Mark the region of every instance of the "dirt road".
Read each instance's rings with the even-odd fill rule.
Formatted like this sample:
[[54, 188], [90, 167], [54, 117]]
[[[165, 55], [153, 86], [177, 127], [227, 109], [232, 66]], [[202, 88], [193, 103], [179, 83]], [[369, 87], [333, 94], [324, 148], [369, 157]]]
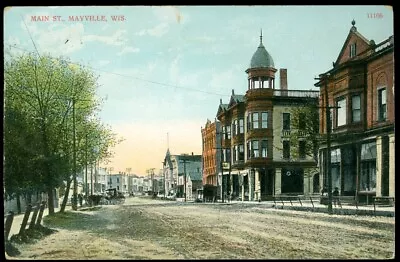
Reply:
[[370, 258], [377, 259], [394, 257], [394, 234], [395, 218], [390, 217], [343, 216], [318, 213], [292, 211], [267, 208], [260, 205], [238, 204], [226, 205], [220, 204], [182, 203], [135, 198], [128, 198], [124, 205], [103, 206], [91, 211], [68, 212], [63, 215], [57, 214], [54, 218], [45, 217], [45, 225], [59, 231], [33, 244], [18, 245], [17, 247], [21, 253], [16, 259], [244, 259], [248, 258], [265, 259], [317, 259], [330, 258], [339, 259]]

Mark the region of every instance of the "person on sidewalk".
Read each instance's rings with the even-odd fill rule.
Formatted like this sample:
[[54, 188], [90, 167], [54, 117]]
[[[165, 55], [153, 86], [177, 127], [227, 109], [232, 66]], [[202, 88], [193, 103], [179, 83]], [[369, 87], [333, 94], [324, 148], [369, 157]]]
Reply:
[[80, 206], [82, 207], [83, 203], [83, 198], [82, 194], [78, 194], [78, 198]]
[[338, 203], [340, 206], [339, 193], [338, 187], [335, 187], [334, 191], [332, 192], [332, 196], [335, 208], [336, 207]]

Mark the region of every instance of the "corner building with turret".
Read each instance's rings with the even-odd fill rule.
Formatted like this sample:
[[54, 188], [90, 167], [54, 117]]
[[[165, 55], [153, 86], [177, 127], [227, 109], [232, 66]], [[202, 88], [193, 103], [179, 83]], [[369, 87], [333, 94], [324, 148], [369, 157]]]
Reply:
[[[289, 137], [291, 132], [301, 132], [301, 130], [294, 130], [291, 116], [292, 108], [307, 105], [313, 105], [318, 106], [319, 98], [319, 91], [295, 90], [288, 89], [287, 82], [287, 69], [280, 69], [280, 89], [275, 89], [276, 83], [275, 75], [277, 71], [272, 57], [264, 47], [261, 34], [259, 45], [251, 59], [250, 65], [246, 71], [248, 81], [247, 90], [244, 95], [237, 95], [233, 89], [229, 102], [224, 104], [220, 99], [216, 117], [220, 123], [222, 136], [220, 147], [222, 151], [221, 157], [222, 172], [218, 173], [220, 189], [223, 196], [236, 200], [263, 201], [282, 194], [307, 195], [319, 192], [319, 175], [316, 163], [313, 158], [300, 153], [304, 152], [306, 140], [299, 139], [299, 144], [291, 144]], [[294, 150], [298, 150], [299, 154], [290, 154]]]

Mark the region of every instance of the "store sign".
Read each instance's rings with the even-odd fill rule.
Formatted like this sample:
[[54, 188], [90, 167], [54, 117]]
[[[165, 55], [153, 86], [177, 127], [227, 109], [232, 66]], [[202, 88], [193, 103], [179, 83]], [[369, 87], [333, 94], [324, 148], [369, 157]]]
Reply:
[[230, 166], [230, 163], [228, 162], [223, 162], [222, 164], [222, 168], [225, 170], [229, 170]]

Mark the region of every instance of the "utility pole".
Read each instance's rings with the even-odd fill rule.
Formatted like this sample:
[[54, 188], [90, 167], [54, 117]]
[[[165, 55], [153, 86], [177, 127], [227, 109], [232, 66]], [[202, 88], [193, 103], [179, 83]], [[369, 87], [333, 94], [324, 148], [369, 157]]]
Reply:
[[163, 187], [164, 195], [164, 199], [166, 199], [166, 188], [165, 173], [165, 161], [162, 162], [163, 166], [162, 164], [163, 176]]
[[331, 151], [330, 147], [331, 142], [330, 140], [331, 128], [330, 109], [328, 97], [328, 92], [327, 77], [325, 80], [325, 97], [326, 107], [325, 111], [326, 115], [326, 128], [327, 138], [326, 142], [327, 146], [326, 168], [328, 180], [328, 213], [330, 214], [334, 213], [332, 211], [332, 187], [331, 164]]
[[154, 193], [155, 189], [154, 184], [154, 168], [152, 168], [151, 170], [151, 174], [152, 188], [152, 192], [154, 196], [155, 191]]
[[187, 158], [186, 159], [187, 155], [188, 154], [183, 154], [182, 163], [183, 161], [184, 169], [184, 199], [185, 203], [187, 201], [186, 194], [186, 184], [187, 182], [186, 179], [187, 181], [186, 176], [186, 163], [189, 162]]
[[127, 178], [128, 183], [127, 187], [128, 193], [131, 193], [133, 187], [131, 183], [130, 182], [132, 181], [131, 174], [131, 170], [133, 170], [129, 167], [130, 168], [126, 168], [127, 175], [128, 179]]
[[322, 78], [315, 78], [315, 80], [324, 80], [325, 90], [324, 98], [325, 102], [325, 106], [320, 107], [325, 109], [326, 125], [326, 147], [327, 145], [326, 154], [325, 173], [327, 177], [328, 181], [328, 213], [331, 214], [333, 213], [332, 206], [332, 186], [331, 163], [331, 122], [330, 109], [337, 109], [341, 107], [335, 106], [329, 106], [328, 85], [328, 80], [330, 76], [330, 73], [326, 73]]
[[[218, 135], [222, 136], [220, 138], [221, 144], [216, 147], [215, 149], [220, 151], [220, 161], [221, 179], [221, 190], [219, 190], [219, 173], [217, 172], [216, 180], [217, 192], [217, 198], [218, 196], [218, 191], [220, 191], [221, 195], [221, 201], [224, 202], [223, 189], [224, 184], [223, 181], [223, 168], [224, 156], [224, 152], [222, 146], [222, 141], [224, 133], [225, 132], [216, 132], [217, 137]], [[218, 203], [218, 198], [217, 201]], [[218, 147], [219, 146], [221, 147]]]

